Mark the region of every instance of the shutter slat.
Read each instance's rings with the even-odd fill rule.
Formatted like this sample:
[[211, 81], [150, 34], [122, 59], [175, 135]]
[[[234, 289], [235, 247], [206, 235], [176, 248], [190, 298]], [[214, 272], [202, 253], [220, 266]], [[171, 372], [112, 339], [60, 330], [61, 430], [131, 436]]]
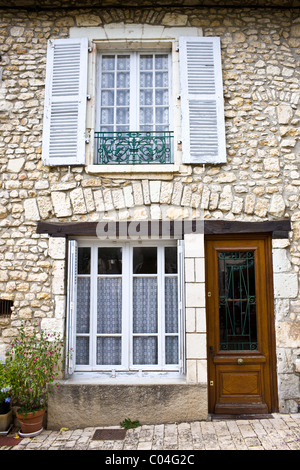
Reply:
[[49, 41], [48, 45], [45, 98], [45, 110], [43, 144], [43, 163], [49, 165], [68, 165], [85, 163], [85, 134], [86, 112], [88, 39], [84, 38], [78, 39], [62, 39]]
[[220, 42], [219, 38], [201, 37], [181, 37], [179, 44], [180, 57], [182, 118], [183, 140], [182, 144], [183, 152], [183, 163], [215, 163], [226, 162], [225, 131], [222, 78], [221, 65]]

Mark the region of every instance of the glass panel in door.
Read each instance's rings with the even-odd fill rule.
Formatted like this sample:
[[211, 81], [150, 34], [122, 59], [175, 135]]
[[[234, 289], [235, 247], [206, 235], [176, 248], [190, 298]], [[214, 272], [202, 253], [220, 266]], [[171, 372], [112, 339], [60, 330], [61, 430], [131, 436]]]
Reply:
[[257, 323], [255, 273], [255, 266], [254, 251], [220, 251], [218, 255], [219, 295], [219, 326], [220, 342], [219, 346], [221, 351], [239, 351], [258, 350], [257, 335]]

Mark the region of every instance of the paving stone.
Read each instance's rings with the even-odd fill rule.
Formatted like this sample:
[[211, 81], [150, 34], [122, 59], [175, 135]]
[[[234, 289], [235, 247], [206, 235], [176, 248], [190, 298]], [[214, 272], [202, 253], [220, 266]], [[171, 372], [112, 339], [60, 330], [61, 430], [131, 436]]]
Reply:
[[187, 451], [210, 450], [300, 450], [300, 413], [288, 415], [274, 415], [274, 419], [232, 420], [214, 421], [201, 421], [152, 425], [143, 425], [137, 428], [127, 430], [124, 440], [92, 440], [96, 428], [91, 428], [63, 431], [53, 431], [45, 430], [39, 435], [32, 438], [23, 438], [17, 445], [9, 447], [0, 447], [0, 450], [84, 450], [128, 451], [143, 450], [157, 451], [162, 450], [183, 450]]

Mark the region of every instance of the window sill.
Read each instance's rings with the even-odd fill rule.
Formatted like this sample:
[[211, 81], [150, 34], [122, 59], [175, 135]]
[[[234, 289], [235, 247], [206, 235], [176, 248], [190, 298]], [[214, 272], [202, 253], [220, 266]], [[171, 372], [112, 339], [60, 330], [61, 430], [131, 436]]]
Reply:
[[[120, 175], [133, 176], [142, 174], [144, 178], [151, 177], [155, 174], [157, 176], [161, 174], [171, 174], [175, 173], [182, 172], [182, 166], [178, 164], [156, 164], [134, 165], [128, 165], [88, 165], [86, 168], [86, 173], [91, 174], [105, 174], [106, 176], [119, 174]], [[186, 167], [184, 173], [186, 173], [187, 171]]]
[[133, 385], [176, 384], [186, 383], [186, 377], [178, 373], [157, 374], [153, 373], [141, 376], [137, 374], [129, 375], [131, 374], [126, 374], [116, 373], [115, 377], [111, 373], [91, 372], [75, 372], [73, 375], [58, 382], [65, 384], [99, 384], [103, 385], [107, 384], [122, 385]]

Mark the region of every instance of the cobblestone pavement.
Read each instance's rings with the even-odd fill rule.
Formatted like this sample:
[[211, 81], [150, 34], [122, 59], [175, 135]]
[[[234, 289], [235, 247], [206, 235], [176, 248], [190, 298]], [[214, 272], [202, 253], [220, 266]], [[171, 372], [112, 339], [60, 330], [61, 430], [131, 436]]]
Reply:
[[71, 430], [63, 428], [59, 431], [44, 430], [36, 437], [18, 439], [18, 444], [13, 446], [1, 446], [0, 450], [88, 450], [125, 451], [154, 451], [167, 450], [171, 451], [178, 450], [192, 451], [205, 450], [300, 450], [300, 413], [295, 414], [274, 414], [268, 419], [255, 419], [221, 420], [188, 422], [158, 425], [142, 425], [137, 428], [127, 430], [124, 440], [94, 440], [93, 438], [96, 428], [90, 428]]

